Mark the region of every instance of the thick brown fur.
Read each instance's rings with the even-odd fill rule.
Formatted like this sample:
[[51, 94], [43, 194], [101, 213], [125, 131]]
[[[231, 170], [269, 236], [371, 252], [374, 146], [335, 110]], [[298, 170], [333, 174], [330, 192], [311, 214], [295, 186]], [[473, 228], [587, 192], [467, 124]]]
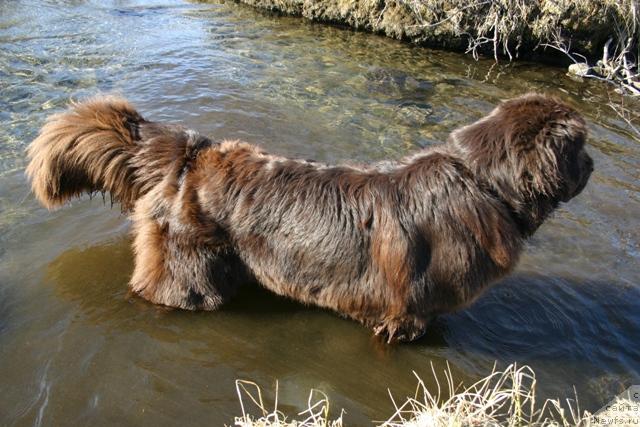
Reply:
[[556, 98], [531, 94], [504, 102], [485, 118], [452, 133], [447, 143], [425, 149], [400, 161], [367, 166], [332, 166], [270, 155], [255, 146], [235, 141], [214, 142], [182, 127], [147, 122], [124, 100], [111, 97], [97, 98], [72, 106], [71, 111], [51, 117], [28, 150], [28, 172], [36, 198], [51, 209], [84, 192], [110, 192], [132, 216], [136, 264], [130, 285], [133, 291], [152, 302], [185, 309], [214, 310], [230, 298], [241, 284], [255, 280], [274, 292], [302, 302], [329, 308], [359, 321], [389, 339], [410, 340], [422, 334], [432, 317], [470, 304], [491, 283], [513, 269], [524, 242], [561, 202], [565, 202], [583, 191], [594, 165], [585, 151], [586, 124], [579, 114]]

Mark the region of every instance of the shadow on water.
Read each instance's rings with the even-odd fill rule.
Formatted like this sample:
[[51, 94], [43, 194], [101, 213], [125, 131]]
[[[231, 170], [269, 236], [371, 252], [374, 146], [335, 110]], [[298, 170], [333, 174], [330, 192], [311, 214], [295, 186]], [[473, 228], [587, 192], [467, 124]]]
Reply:
[[597, 281], [580, 281], [559, 277], [519, 273], [505, 279], [466, 311], [440, 317], [436, 326], [442, 333], [449, 345], [458, 346], [497, 357], [541, 359], [566, 358], [577, 361], [620, 363], [638, 369], [638, 352], [632, 350], [637, 334], [637, 328], [640, 323], [640, 290], [631, 286]]
[[[590, 372], [582, 386], [593, 391], [591, 398], [582, 401], [586, 409], [595, 409], [613, 394], [640, 380], [640, 358], [633, 346], [640, 323], [640, 291], [634, 287], [598, 281], [585, 281], [520, 272], [503, 280], [467, 310], [442, 316], [435, 321], [424, 338], [410, 345], [386, 346], [377, 341], [366, 329], [326, 311], [306, 307], [275, 295], [259, 287], [247, 286], [222, 311], [211, 313], [174, 310], [152, 305], [128, 293], [126, 284], [132, 269], [132, 255], [128, 238], [111, 243], [64, 252], [48, 266], [47, 276], [54, 284], [56, 294], [78, 305], [89, 323], [106, 327], [107, 334], [142, 333], [155, 342], [186, 345], [203, 366], [230, 365], [236, 377], [248, 372], [260, 379], [264, 373], [268, 378], [311, 377], [309, 388], [324, 383], [353, 400], [354, 389], [363, 386], [351, 355], [358, 354], [363, 376], [381, 388], [395, 384], [406, 392], [416, 383], [407, 372], [413, 369], [429, 382], [431, 363], [440, 373], [449, 363], [456, 378], [466, 381], [473, 379], [468, 372], [486, 373], [497, 360], [500, 366], [515, 362], [543, 368], [540, 389], [548, 398], [572, 394], [571, 384], [566, 384], [567, 374], [581, 382], [580, 372]], [[353, 403], [338, 400], [346, 407]]]
[[514, 362], [531, 365], [537, 373], [541, 388], [551, 396], [572, 395], [574, 385], [582, 396], [583, 408], [594, 411], [611, 398], [631, 385], [640, 383], [640, 354], [636, 345], [640, 323], [640, 290], [636, 287], [611, 282], [582, 280], [538, 274], [517, 273], [505, 279], [489, 291], [467, 310], [439, 317], [433, 327], [449, 347], [462, 354], [473, 355], [473, 359], [506, 364]]

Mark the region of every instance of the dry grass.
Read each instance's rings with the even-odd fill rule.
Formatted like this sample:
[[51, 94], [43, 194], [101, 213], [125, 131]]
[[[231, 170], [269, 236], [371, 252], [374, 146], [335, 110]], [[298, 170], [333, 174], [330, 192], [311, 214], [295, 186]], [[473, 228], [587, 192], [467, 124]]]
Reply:
[[[236, 389], [241, 407], [242, 416], [236, 417], [233, 425], [240, 427], [343, 427], [342, 414], [335, 420], [329, 420], [329, 400], [325, 394], [317, 390], [312, 390], [309, 395], [307, 409], [297, 414], [298, 420], [289, 418], [282, 412], [278, 408], [277, 398], [278, 394], [278, 386], [276, 382], [276, 400], [272, 409], [268, 409], [259, 386], [254, 382], [242, 380], [236, 380]], [[259, 412], [259, 416], [250, 415], [249, 411], [250, 407]]]
[[[430, 391], [418, 376], [418, 386], [414, 396], [405, 398], [399, 405], [391, 395], [396, 411], [387, 421], [373, 423], [382, 427], [419, 427], [514, 426], [591, 426], [593, 421], [590, 412], [580, 412], [577, 400], [568, 399], [564, 404], [557, 400], [536, 401], [536, 381], [534, 373], [529, 367], [512, 365], [501, 371], [495, 371], [469, 387], [456, 386], [450, 370], [444, 371], [443, 387], [432, 365], [433, 376], [437, 386], [435, 391]], [[267, 409], [259, 386], [252, 382], [238, 380], [236, 386], [243, 416], [236, 417], [234, 425], [241, 427], [343, 427], [342, 412], [336, 420], [329, 419], [329, 402], [327, 396], [315, 390], [310, 393], [307, 409], [297, 415], [297, 419], [288, 417], [278, 409], [277, 399], [273, 406], [273, 410]], [[257, 417], [249, 415], [247, 402], [261, 413]]]
[[545, 400], [541, 405], [536, 400], [536, 379], [533, 371], [527, 366], [519, 368], [515, 365], [511, 365], [503, 371], [494, 371], [488, 376], [468, 387], [459, 389], [455, 386], [450, 370], [444, 372], [447, 398], [442, 396], [442, 390], [437, 374], [433, 372], [437, 385], [437, 390], [434, 394], [427, 388], [422, 380], [418, 378], [419, 384], [414, 397], [409, 397], [400, 405], [395, 405], [396, 411], [393, 416], [383, 423], [381, 427], [409, 427], [428, 426], [433, 427], [480, 426], [588, 426], [590, 422], [591, 414], [587, 412], [581, 414], [576, 400], [566, 400], [566, 410], [559, 400]]
[[557, 0], [551, 1], [513, 0], [401, 0], [411, 12], [416, 23], [427, 32], [441, 30], [452, 36], [467, 38], [468, 43], [467, 52], [477, 58], [480, 52], [491, 52], [497, 61], [501, 55], [511, 60], [523, 50], [535, 50], [541, 47], [560, 51], [575, 63], [587, 65], [585, 77], [593, 77], [616, 83], [627, 93], [640, 95], [640, 8], [637, 0]]
[[500, 55], [506, 55], [510, 60], [517, 56], [530, 28], [530, 17], [535, 14], [538, 7], [535, 2], [524, 0], [477, 0], [473, 1], [457, 0], [401, 0], [410, 9], [418, 26], [427, 29], [435, 29], [442, 26], [446, 32], [454, 36], [466, 38], [468, 42], [467, 52], [477, 59], [481, 52], [491, 51], [497, 62]]
[[578, 51], [572, 50], [572, 38], [564, 32], [562, 26], [556, 22], [550, 22], [543, 34], [542, 45], [562, 52], [576, 64], [582, 65], [585, 72], [584, 77], [594, 78], [613, 83], [620, 87], [621, 92], [636, 96], [640, 95], [640, 46], [638, 42], [640, 37], [640, 8], [637, 0], [600, 0], [602, 7], [601, 13], [609, 17], [611, 24], [608, 29], [607, 40], [601, 47], [601, 51], [592, 53], [591, 58], [587, 58]]

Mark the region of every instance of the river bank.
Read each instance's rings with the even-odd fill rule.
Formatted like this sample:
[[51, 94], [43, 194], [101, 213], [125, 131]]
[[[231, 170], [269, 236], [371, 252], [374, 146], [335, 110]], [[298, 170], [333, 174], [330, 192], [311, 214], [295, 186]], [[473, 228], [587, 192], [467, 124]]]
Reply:
[[567, 65], [574, 64], [569, 71], [583, 77], [597, 77], [617, 83], [627, 92], [636, 95], [640, 94], [640, 84], [638, 80], [638, 41], [640, 37], [638, 0], [544, 0], [540, 1], [518, 0], [480, 0], [473, 2], [462, 0], [361, 0], [238, 0], [243, 3], [265, 10], [302, 17], [314, 21], [347, 26], [354, 29], [377, 33], [423, 46], [465, 52], [477, 57], [481, 55], [493, 56], [496, 60], [524, 58]]

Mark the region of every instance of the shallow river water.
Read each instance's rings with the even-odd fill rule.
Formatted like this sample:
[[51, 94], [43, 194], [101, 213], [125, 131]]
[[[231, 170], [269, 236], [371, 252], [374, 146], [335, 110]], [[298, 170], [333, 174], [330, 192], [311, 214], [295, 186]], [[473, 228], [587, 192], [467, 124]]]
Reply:
[[[607, 105], [608, 97], [602, 84], [570, 81], [562, 70], [526, 63], [491, 68], [491, 61], [475, 62], [466, 56], [417, 48], [382, 37], [308, 23], [298, 19], [269, 16], [234, 3], [202, 4], [166, 0], [158, 2], [98, 1], [4, 1], [0, 3], [0, 397], [1, 425], [223, 425], [240, 413], [234, 380], [251, 379], [263, 387], [269, 399], [278, 380], [280, 408], [294, 413], [305, 407], [308, 390], [315, 387], [329, 396], [334, 414], [344, 407], [350, 425], [368, 425], [393, 413], [388, 387], [398, 400], [414, 392], [417, 372], [432, 388], [431, 366], [440, 373], [448, 363], [456, 379], [468, 383], [489, 373], [495, 361], [501, 368], [513, 362], [530, 365], [538, 375], [540, 397], [571, 397], [575, 386], [582, 409], [594, 410], [631, 384], [640, 384], [640, 147]], [[49, 214], [31, 196], [24, 174], [24, 150], [49, 114], [62, 110], [69, 100], [103, 92], [125, 94], [148, 118], [178, 122], [219, 138], [240, 138], [281, 154], [330, 162], [392, 159], [443, 140], [450, 131], [487, 113], [498, 101], [532, 90], [556, 94], [574, 105], [587, 117], [591, 134], [589, 150], [597, 166], [585, 191], [555, 214], [528, 244], [517, 270], [467, 310], [438, 318], [425, 339], [411, 345], [385, 346], [372, 339], [370, 331], [328, 312], [301, 306], [256, 289], [247, 289], [231, 305], [216, 313], [170, 311], [151, 305], [126, 293], [132, 262], [127, 219], [101, 199], [84, 198]]]

